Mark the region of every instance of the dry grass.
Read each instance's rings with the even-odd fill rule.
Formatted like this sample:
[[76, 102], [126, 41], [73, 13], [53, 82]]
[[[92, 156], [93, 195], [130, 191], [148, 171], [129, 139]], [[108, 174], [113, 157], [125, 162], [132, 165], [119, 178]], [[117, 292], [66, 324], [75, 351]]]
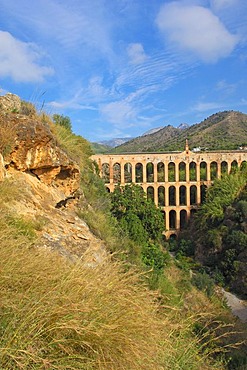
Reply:
[[4, 157], [8, 155], [12, 150], [14, 147], [15, 143], [16, 127], [17, 123], [10, 119], [6, 118], [6, 116], [2, 115], [0, 115], [0, 152], [3, 156]]
[[[192, 314], [190, 310], [186, 311], [173, 295], [177, 293], [175, 285], [169, 295], [166, 307], [162, 307], [158, 301], [156, 292], [151, 292], [141, 281], [140, 274], [126, 268], [125, 264], [107, 259], [99, 265], [92, 264], [91, 259], [87, 256], [73, 264], [60, 256], [45, 249], [38, 249], [33, 246], [34, 240], [31, 226], [28, 221], [17, 218], [18, 222], [10, 222], [11, 218], [15, 219], [2, 204], [10, 201], [11, 190], [15, 199], [18, 195], [16, 184], [7, 181], [0, 184], [0, 196], [2, 200], [0, 222], [0, 369], [8, 370], [17, 369], [65, 369], [108, 370], [154, 370], [163, 369], [194, 370], [223, 369], [222, 364], [210, 361], [211, 354], [218, 350], [213, 332], [209, 335], [206, 328], [211, 316]], [[199, 335], [193, 333], [196, 323], [199, 328], [203, 321], [206, 332]]]
[[[72, 266], [59, 256], [35, 249], [26, 245], [26, 239], [21, 236], [13, 242], [11, 227], [5, 229], [5, 234], [0, 236], [0, 269], [1, 273], [0, 288], [1, 315], [0, 364], [5, 369], [27, 369], [31, 368], [68, 369], [160, 369], [159, 355], [161, 336], [161, 321], [157, 319], [156, 311], [157, 307], [152, 294], [138, 284], [138, 275], [133, 272], [124, 273], [120, 264], [107, 260], [99, 266], [90, 267], [87, 258]], [[1, 230], [4, 226], [5, 220], [1, 216], [0, 223]]]

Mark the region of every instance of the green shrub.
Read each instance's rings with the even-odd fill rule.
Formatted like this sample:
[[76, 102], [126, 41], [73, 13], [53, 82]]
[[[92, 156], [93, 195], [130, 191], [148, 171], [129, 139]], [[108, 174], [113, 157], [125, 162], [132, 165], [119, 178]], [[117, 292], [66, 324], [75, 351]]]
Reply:
[[194, 275], [193, 275], [191, 280], [192, 284], [198, 288], [198, 289], [203, 291], [208, 295], [206, 296], [210, 297], [213, 295], [214, 291], [214, 283], [212, 279], [205, 273], [198, 273]]
[[141, 254], [143, 263], [147, 266], [154, 269], [154, 270], [159, 271], [163, 270], [165, 266], [168, 262], [169, 261], [169, 257], [168, 253], [164, 253], [160, 248], [159, 246], [152, 243], [148, 243], [142, 247]]

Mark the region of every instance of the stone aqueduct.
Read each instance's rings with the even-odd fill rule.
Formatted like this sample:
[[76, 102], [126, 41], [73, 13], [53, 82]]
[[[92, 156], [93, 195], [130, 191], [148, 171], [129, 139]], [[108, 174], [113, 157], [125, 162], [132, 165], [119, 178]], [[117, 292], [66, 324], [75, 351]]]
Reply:
[[112, 192], [116, 184], [123, 186], [130, 183], [140, 184], [146, 193], [148, 198], [153, 200], [156, 205], [160, 207], [164, 215], [164, 221], [166, 230], [165, 234], [168, 239], [172, 235], [177, 235], [180, 229], [185, 227], [190, 217], [199, 205], [203, 202], [206, 190], [216, 178], [220, 178], [223, 173], [230, 173], [234, 168], [242, 166], [247, 163], [247, 150], [207, 152], [194, 152], [189, 150], [188, 143], [186, 142], [185, 150], [181, 152], [149, 153], [117, 154], [104, 154], [94, 155], [91, 157], [99, 166], [100, 175], [103, 179], [108, 190]]

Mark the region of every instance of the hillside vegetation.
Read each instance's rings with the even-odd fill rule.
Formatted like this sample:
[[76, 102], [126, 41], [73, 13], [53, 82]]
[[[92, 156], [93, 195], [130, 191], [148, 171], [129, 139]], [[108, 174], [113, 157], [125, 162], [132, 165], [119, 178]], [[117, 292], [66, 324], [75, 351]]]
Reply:
[[[195, 245], [195, 255], [211, 273], [216, 282], [229, 288], [247, 300], [247, 168], [241, 170], [215, 181], [213, 186], [208, 189], [205, 203], [201, 207], [197, 213], [189, 231], [190, 235], [193, 235], [193, 242]], [[188, 234], [185, 239], [192, 239]]]
[[[140, 370], [156, 369], [207, 370], [241, 369], [233, 358], [238, 355], [242, 358], [239, 351], [233, 349], [243, 338], [239, 332], [239, 325], [224, 307], [224, 302], [214, 294], [209, 298], [192, 285], [188, 265], [182, 261], [172, 260], [161, 244], [161, 224], [151, 222], [159, 217], [159, 211], [149, 204], [138, 187], [126, 189], [126, 193], [117, 188], [112, 200], [97, 173], [97, 169], [90, 160], [91, 148], [87, 141], [73, 133], [67, 119], [63, 117], [50, 117], [44, 114], [38, 115], [32, 107], [23, 103], [26, 110], [0, 113], [0, 133], [1, 153], [4, 159], [4, 178], [0, 183], [1, 210], [0, 223], [0, 365], [3, 370], [28, 369]], [[37, 156], [31, 170], [23, 166], [27, 164], [26, 158], [21, 167], [17, 153], [25, 154], [25, 142], [31, 143], [25, 135], [29, 132], [35, 135], [38, 129], [39, 136], [46, 143], [42, 135], [48, 135], [49, 145], [55, 145], [49, 153], [56, 153], [55, 167], [38, 169]], [[67, 197], [60, 206], [61, 193], [75, 188], [77, 177], [76, 159], [80, 168], [80, 188], [78, 197]], [[143, 240], [139, 239], [137, 229], [133, 230], [130, 225], [138, 225], [142, 220]], [[18, 131], [18, 144], [15, 130], [5, 130], [11, 122], [16, 122], [16, 129], [25, 128], [22, 132]], [[224, 355], [230, 347], [231, 351], [229, 356]], [[43, 152], [38, 144], [38, 154]], [[28, 155], [34, 150], [29, 148]]]
[[196, 124], [184, 129], [176, 128], [172, 126], [167, 126], [153, 134], [139, 137], [117, 147], [114, 152], [118, 153], [127, 152], [146, 152], [169, 151], [180, 151], [184, 150], [185, 141], [186, 137], [189, 141], [190, 148], [196, 147], [207, 148], [207, 150], [232, 150], [237, 148], [242, 145], [247, 145], [246, 141], [247, 133], [247, 115], [236, 111], [224, 111], [212, 115], [200, 123]]

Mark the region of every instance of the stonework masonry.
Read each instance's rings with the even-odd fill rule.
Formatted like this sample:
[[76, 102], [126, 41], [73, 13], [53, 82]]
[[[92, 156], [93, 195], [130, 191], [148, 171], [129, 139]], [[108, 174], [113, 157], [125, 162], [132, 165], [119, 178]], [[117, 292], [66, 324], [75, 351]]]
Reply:
[[184, 152], [148, 153], [118, 154], [104, 154], [94, 155], [90, 158], [95, 161], [99, 166], [100, 176], [103, 178], [108, 191], [112, 192], [117, 183], [123, 186], [131, 183], [140, 184], [146, 193], [148, 198], [153, 200], [156, 205], [160, 207], [164, 215], [164, 221], [166, 230], [165, 234], [168, 239], [172, 235], [177, 235], [181, 229], [185, 227], [189, 219], [198, 207], [203, 201], [205, 197], [206, 190], [216, 178], [220, 178], [224, 173], [228, 174], [236, 168], [240, 168], [247, 165], [247, 150], [204, 152], [193, 152], [189, 150], [187, 141]]

